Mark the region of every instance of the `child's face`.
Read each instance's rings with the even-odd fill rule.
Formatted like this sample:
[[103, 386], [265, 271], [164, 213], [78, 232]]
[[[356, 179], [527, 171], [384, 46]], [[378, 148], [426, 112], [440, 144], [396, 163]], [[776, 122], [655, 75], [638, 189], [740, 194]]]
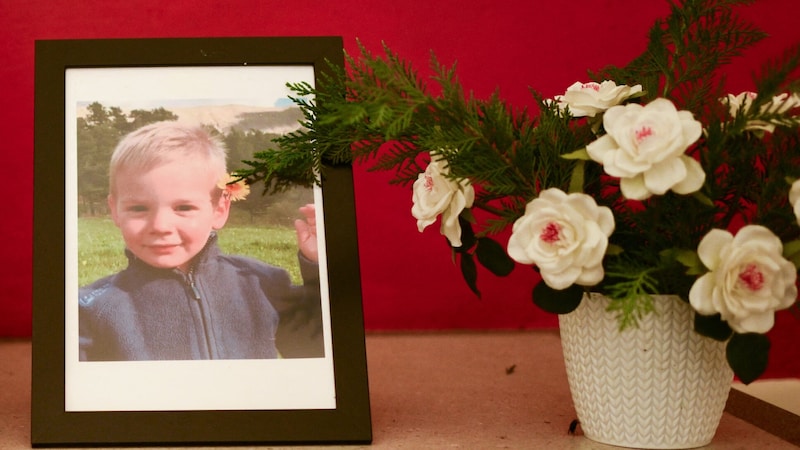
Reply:
[[213, 230], [222, 228], [228, 217], [230, 201], [222, 196], [212, 204], [212, 192], [218, 180], [215, 174], [204, 160], [182, 158], [171, 161], [144, 172], [120, 170], [116, 175], [116, 195], [109, 196], [109, 204], [114, 222], [120, 229], [126, 245], [131, 252], [149, 265], [160, 268], [177, 268], [186, 272], [192, 258], [202, 250]]

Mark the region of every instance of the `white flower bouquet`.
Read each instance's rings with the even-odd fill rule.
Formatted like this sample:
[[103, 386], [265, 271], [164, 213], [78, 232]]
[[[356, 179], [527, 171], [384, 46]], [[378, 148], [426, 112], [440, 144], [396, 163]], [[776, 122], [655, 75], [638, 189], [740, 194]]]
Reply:
[[[469, 286], [477, 293], [477, 264], [502, 277], [520, 265], [533, 266], [541, 279], [533, 291], [534, 302], [548, 312], [563, 314], [575, 309], [588, 291], [602, 293], [612, 299], [609, 310], [617, 315], [621, 328], [637, 325], [637, 319], [652, 311], [652, 294], [676, 294], [695, 309], [695, 330], [708, 337], [728, 342], [728, 362], [746, 384], [764, 373], [770, 344], [765, 334], [774, 324], [774, 311], [796, 305], [800, 242], [800, 94], [791, 74], [800, 67], [800, 45], [792, 46], [781, 60], [766, 63], [756, 80], [757, 92], [730, 94], [720, 82], [719, 68], [765, 35], [736, 15], [733, 2], [686, 0], [676, 2], [671, 15], [653, 24], [647, 49], [625, 67], [607, 67], [568, 87], [563, 94], [550, 99], [534, 92], [537, 111], [515, 110], [496, 95], [484, 101], [466, 96], [452, 68], [440, 66], [434, 57], [436, 95], [407, 63], [385, 46], [385, 56], [376, 56], [363, 49], [358, 58], [347, 56], [346, 67], [314, 89], [305, 84], [290, 85], [305, 115], [304, 129], [276, 140], [281, 148], [262, 152], [239, 177], [279, 187], [288, 183], [313, 184], [326, 165], [368, 160], [375, 170], [393, 170], [395, 183], [413, 186], [413, 213], [420, 231], [437, 222]], [[512, 234], [505, 245], [495, 237], [509, 227]]]

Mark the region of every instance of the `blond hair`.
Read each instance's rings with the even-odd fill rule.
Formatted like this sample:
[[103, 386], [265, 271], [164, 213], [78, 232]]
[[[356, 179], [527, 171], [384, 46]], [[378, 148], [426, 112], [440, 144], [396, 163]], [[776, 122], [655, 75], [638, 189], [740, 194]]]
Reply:
[[109, 174], [109, 186], [111, 194], [115, 196], [116, 190], [115, 178], [119, 170], [146, 171], [177, 158], [206, 158], [210, 169], [221, 178], [226, 172], [227, 151], [220, 139], [209, 134], [206, 130], [199, 126], [193, 126], [173, 121], [164, 121], [147, 125], [128, 134], [121, 140], [114, 150], [110, 161]]

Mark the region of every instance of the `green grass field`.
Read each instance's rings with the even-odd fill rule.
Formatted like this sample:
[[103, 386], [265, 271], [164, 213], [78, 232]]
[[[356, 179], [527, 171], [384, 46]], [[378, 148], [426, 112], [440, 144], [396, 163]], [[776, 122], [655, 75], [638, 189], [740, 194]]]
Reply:
[[[301, 282], [297, 257], [297, 246], [294, 228], [275, 226], [261, 226], [229, 225], [218, 232], [220, 247], [224, 253], [249, 256], [288, 270], [296, 284]], [[78, 271], [79, 285], [83, 286], [103, 277], [124, 269], [128, 265], [124, 253], [124, 244], [119, 231], [109, 218], [84, 217], [78, 219]]]

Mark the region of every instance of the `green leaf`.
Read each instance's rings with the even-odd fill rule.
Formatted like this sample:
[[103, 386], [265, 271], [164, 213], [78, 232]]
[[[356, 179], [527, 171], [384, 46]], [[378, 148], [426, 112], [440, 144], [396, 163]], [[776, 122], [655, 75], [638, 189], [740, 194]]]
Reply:
[[783, 249], [783, 256], [788, 260], [794, 264], [798, 268], [800, 268], [800, 240], [795, 240], [784, 244]]
[[583, 192], [585, 171], [585, 161], [580, 160], [576, 163], [571, 175], [569, 189], [569, 193], [578, 193]]
[[510, 258], [501, 244], [487, 237], [482, 237], [477, 240], [477, 245], [475, 255], [480, 263], [494, 274], [498, 276], [507, 276], [512, 272], [515, 266], [514, 260]]
[[702, 267], [702, 263], [697, 253], [693, 251], [683, 250], [678, 250], [675, 255], [676, 256], [676, 260], [688, 268], [693, 269], [698, 267]]
[[676, 249], [674, 248], [665, 250], [660, 253], [662, 260], [674, 260], [681, 264], [687, 268], [686, 275], [697, 275], [706, 273], [708, 271], [700, 259], [698, 254], [696, 251], [683, 249]]
[[542, 309], [547, 312], [558, 314], [566, 314], [572, 312], [578, 307], [583, 297], [584, 289], [578, 285], [573, 285], [563, 290], [557, 290], [550, 287], [542, 280], [533, 288], [533, 302]]
[[749, 333], [741, 334], [735, 333], [728, 343], [726, 351], [727, 360], [734, 372], [744, 384], [749, 384], [760, 376], [765, 371], [768, 361], [768, 355], [771, 345], [769, 339], [766, 335], [755, 333]]
[[694, 321], [694, 328], [699, 334], [722, 342], [728, 339], [731, 335], [732, 331], [727, 322], [721, 320], [721, 315], [719, 314], [708, 316], [697, 314], [695, 314]]
[[585, 160], [587, 161], [591, 159], [586, 148], [583, 148], [578, 150], [568, 153], [561, 155], [562, 158], [572, 160]]
[[477, 268], [472, 255], [468, 253], [462, 253], [460, 257], [460, 266], [462, 274], [469, 288], [480, 298], [481, 294], [477, 287]]
[[793, 240], [795, 241], [788, 242], [783, 245], [783, 254], [786, 258], [786, 256], [790, 256], [796, 253], [800, 253], [800, 240]]
[[707, 206], [713, 207], [714, 206], [714, 202], [707, 196], [699, 191], [695, 191], [697, 192], [692, 193], [692, 197], [693, 197], [701, 203]]

